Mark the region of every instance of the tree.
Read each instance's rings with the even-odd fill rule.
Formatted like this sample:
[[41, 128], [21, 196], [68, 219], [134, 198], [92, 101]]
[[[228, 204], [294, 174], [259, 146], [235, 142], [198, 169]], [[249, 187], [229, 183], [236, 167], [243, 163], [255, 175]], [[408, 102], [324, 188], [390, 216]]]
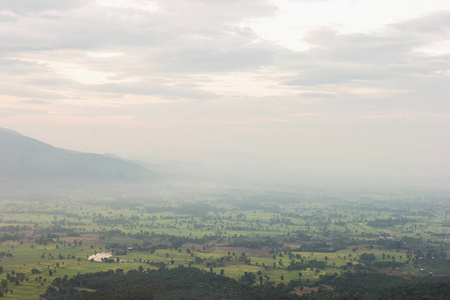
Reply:
[[240, 281], [245, 283], [249, 285], [253, 285], [255, 277], [257, 277], [251, 272], [245, 272], [243, 276], [241, 276]]
[[361, 254], [359, 259], [360, 261], [361, 262], [368, 266], [370, 266], [373, 261], [377, 259], [373, 253], [364, 253], [362, 254]]

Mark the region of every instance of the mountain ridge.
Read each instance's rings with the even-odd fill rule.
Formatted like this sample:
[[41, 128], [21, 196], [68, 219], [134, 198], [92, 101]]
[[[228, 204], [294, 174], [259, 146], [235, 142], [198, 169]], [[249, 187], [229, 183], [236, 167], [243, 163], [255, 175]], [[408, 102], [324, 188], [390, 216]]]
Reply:
[[143, 166], [115, 156], [81, 152], [59, 148], [53, 146], [23, 135], [13, 130], [6, 128], [0, 128], [0, 177], [20, 179], [65, 179], [115, 181], [137, 181], [147, 180], [153, 178], [155, 174]]

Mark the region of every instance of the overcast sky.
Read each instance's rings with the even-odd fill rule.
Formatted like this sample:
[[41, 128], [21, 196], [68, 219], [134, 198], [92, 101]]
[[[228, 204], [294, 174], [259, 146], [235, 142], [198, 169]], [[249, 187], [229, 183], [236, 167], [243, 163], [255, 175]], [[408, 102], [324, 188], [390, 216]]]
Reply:
[[111, 152], [129, 158], [154, 157], [200, 163], [228, 172], [291, 181], [333, 183], [348, 182], [433, 187], [444, 187], [450, 179], [450, 1], [446, 0], [335, 0], [160, 0], [1, 0], [0, 5], [0, 127], [10, 128], [58, 147], [97, 153]]

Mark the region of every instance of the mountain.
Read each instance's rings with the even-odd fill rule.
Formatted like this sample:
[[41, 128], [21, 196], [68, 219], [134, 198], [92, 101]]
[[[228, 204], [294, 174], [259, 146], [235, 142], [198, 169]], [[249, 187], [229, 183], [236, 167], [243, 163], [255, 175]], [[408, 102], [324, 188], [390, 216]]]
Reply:
[[73, 151], [57, 148], [34, 139], [22, 135], [12, 130], [8, 129], [0, 128], [0, 177], [4, 178], [23, 179], [52, 179], [86, 181], [98, 180], [105, 181], [139, 181], [151, 179], [155, 176], [151, 171], [144, 167], [135, 163], [127, 161], [116, 156], [87, 153]]

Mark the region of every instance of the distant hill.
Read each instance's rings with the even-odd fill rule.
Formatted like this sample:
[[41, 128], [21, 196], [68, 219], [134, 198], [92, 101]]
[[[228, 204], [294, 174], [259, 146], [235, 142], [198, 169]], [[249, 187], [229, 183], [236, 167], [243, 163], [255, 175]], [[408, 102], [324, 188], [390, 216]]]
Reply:
[[0, 128], [0, 177], [4, 178], [21, 179], [52, 179], [84, 181], [100, 180], [101, 181], [138, 181], [150, 179], [154, 177], [153, 172], [142, 166], [115, 156], [78, 152], [57, 148], [34, 139], [22, 135], [12, 130]]

